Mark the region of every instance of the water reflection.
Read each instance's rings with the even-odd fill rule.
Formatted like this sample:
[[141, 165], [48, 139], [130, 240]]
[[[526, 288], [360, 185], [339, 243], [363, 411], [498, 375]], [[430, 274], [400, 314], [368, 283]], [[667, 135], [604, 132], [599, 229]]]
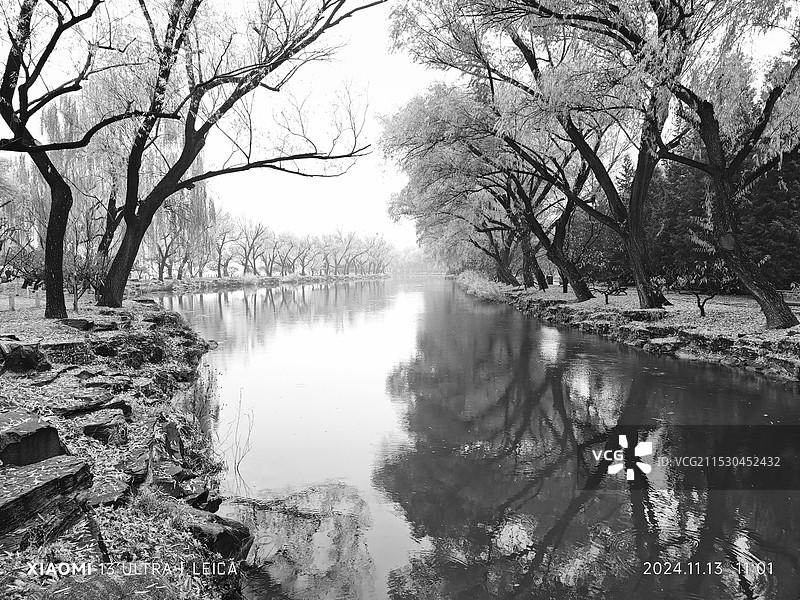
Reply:
[[[757, 484], [752, 473], [730, 475], [657, 466], [632, 482], [607, 472], [612, 459], [593, 460], [593, 452], [617, 449], [620, 434], [632, 441], [623, 466], [635, 469], [635, 442], [652, 441], [656, 455], [738, 451], [737, 440], [725, 433], [688, 435], [686, 426], [794, 424], [800, 422], [796, 386], [772, 384], [746, 373], [645, 354], [593, 336], [540, 325], [509, 308], [472, 301], [445, 281], [410, 284], [391, 281], [165, 297], [164, 303], [185, 312], [204, 336], [221, 342], [207, 360], [219, 371], [220, 407], [218, 433], [223, 440], [238, 424], [247, 432], [245, 457], [229, 458], [230, 471], [239, 471], [248, 497], [229, 509], [257, 529], [262, 543], [254, 545], [248, 597], [440, 599], [525, 598], [797, 598], [800, 591], [800, 529], [797, 491], [713, 491], [713, 487]], [[800, 461], [789, 455], [788, 483], [800, 488]], [[680, 561], [682, 573], [662, 574]], [[647, 561], [661, 565], [646, 575]]]
[[230, 513], [248, 526], [256, 539], [246, 567], [244, 593], [245, 598], [289, 598], [369, 600], [375, 597], [374, 568], [364, 534], [369, 525], [369, 513], [367, 505], [355, 488], [340, 483], [314, 486], [273, 501], [244, 499], [237, 501]]
[[[709, 367], [629, 352], [592, 337], [535, 325], [502, 307], [474, 319], [472, 303], [455, 295], [429, 295], [414, 359], [398, 365], [387, 378], [387, 388], [396, 402], [406, 405], [414, 449], [387, 461], [376, 470], [374, 481], [402, 506], [415, 534], [433, 547], [390, 574], [390, 598], [797, 598], [800, 537], [796, 514], [800, 496], [797, 492], [707, 491], [726, 482], [707, 481], [695, 491], [676, 492], [668, 486], [654, 486], [646, 474], [630, 483], [607, 474], [608, 460], [580, 466], [578, 460], [589, 447], [615, 448], [620, 432], [634, 440], [654, 440], [658, 450], [687, 455], [725, 453], [726, 439], [686, 439], [674, 434], [677, 424], [759, 424], [780, 419], [796, 421], [797, 407], [789, 404], [795, 390]], [[580, 467], [589, 469], [586, 481], [577, 481]], [[680, 564], [682, 573], [662, 574]], [[719, 477], [720, 470], [708, 470], [706, 477]]]

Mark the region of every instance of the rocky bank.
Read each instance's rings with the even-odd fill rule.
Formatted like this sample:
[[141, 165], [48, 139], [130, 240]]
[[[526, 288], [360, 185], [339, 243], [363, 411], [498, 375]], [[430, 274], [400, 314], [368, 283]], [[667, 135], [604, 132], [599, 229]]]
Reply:
[[43, 320], [40, 308], [0, 313], [0, 561], [0, 598], [118, 599], [225, 598], [238, 596], [237, 560], [246, 556], [253, 539], [245, 525], [214, 514], [220, 503], [216, 476], [223, 466], [196, 411], [214, 411], [207, 389], [198, 379], [199, 362], [212, 345], [198, 336], [178, 314], [163, 310], [151, 300], [127, 301], [122, 309], [83, 308], [79, 317], [59, 321]]
[[746, 298], [719, 298], [707, 305], [708, 316], [700, 317], [692, 299], [674, 294], [667, 295], [674, 305], [663, 309], [640, 309], [635, 307], [636, 297], [635, 291], [623, 298], [612, 298], [607, 305], [602, 297], [580, 303], [575, 302], [573, 296], [552, 290], [546, 293], [494, 284], [471, 273], [457, 279], [458, 284], [468, 292], [490, 300], [505, 302], [544, 321], [602, 335], [648, 352], [719, 364], [760, 374], [781, 381], [800, 382], [800, 326], [782, 330], [767, 330], [763, 324], [764, 319], [754, 301]]

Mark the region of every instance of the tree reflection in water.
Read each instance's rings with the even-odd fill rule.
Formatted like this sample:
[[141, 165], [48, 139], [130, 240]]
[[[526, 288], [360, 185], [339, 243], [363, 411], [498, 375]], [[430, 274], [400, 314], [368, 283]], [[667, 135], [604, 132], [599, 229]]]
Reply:
[[[751, 491], [707, 491], [725, 481], [694, 482], [700, 491], [675, 491], [673, 487], [653, 485], [645, 476], [632, 483], [606, 473], [609, 462], [585, 463], [588, 448], [615, 448], [620, 432], [682, 455], [709, 453], [727, 446], [724, 438], [685, 439], [674, 433], [676, 423], [758, 423], [764, 408], [752, 399], [770, 402], [773, 397], [753, 383], [714, 369], [614, 350], [620, 359], [612, 367], [578, 334], [536, 325], [515, 313], [493, 307], [483, 310], [455, 294], [428, 297], [414, 359], [398, 365], [388, 378], [387, 389], [396, 402], [403, 404], [413, 442], [411, 450], [387, 458], [374, 474], [375, 483], [403, 508], [414, 533], [426, 549], [389, 577], [392, 599], [583, 598], [797, 598], [800, 537], [797, 492]], [[722, 574], [675, 574], [645, 575], [644, 562], [722, 563]], [[772, 562], [772, 576], [754, 573], [758, 561]], [[684, 476], [674, 472], [661, 475], [671, 478]], [[705, 478], [721, 476], [713, 469]]]
[[373, 564], [364, 537], [370, 519], [367, 506], [355, 488], [339, 483], [317, 485], [275, 499], [237, 499], [225, 507], [226, 512], [247, 525], [255, 539], [247, 559], [243, 577], [243, 596], [249, 599], [291, 598], [297, 600], [370, 600], [375, 597]]

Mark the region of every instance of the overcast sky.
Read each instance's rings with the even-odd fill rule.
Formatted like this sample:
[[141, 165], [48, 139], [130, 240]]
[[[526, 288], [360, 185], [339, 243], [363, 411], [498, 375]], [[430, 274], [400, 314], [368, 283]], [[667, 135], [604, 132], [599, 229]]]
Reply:
[[[409, 222], [393, 223], [387, 214], [386, 206], [390, 196], [404, 185], [404, 177], [390, 164], [385, 164], [375, 147], [371, 155], [360, 159], [350, 171], [338, 178], [306, 178], [264, 170], [227, 176], [214, 180], [209, 187], [224, 208], [235, 215], [244, 215], [263, 222], [274, 230], [316, 234], [332, 232], [337, 228], [370, 234], [383, 233], [398, 249], [415, 245], [414, 225]], [[305, 66], [285, 89], [301, 100], [310, 92], [318, 104], [348, 85], [356, 97], [368, 99], [365, 141], [374, 144], [380, 134], [379, 115], [398, 109], [433, 82], [438, 74], [413, 63], [406, 54], [391, 51], [388, 29], [391, 4], [383, 4], [359, 13], [334, 30], [336, 42], [346, 42], [334, 61]], [[259, 102], [264, 106], [266, 97]]]

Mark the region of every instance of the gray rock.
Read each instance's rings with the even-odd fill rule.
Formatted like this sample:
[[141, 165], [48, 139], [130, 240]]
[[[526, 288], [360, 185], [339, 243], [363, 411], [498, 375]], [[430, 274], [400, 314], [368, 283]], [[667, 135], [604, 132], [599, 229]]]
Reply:
[[166, 419], [163, 414], [160, 416], [166, 420], [160, 424], [163, 435], [163, 439], [164, 449], [171, 458], [177, 461], [183, 461], [185, 448], [178, 425], [172, 421]]
[[101, 412], [93, 415], [92, 419], [84, 424], [83, 433], [104, 443], [120, 445], [126, 443], [128, 438], [128, 431], [127, 424], [120, 409], [116, 409]]
[[114, 331], [124, 329], [128, 329], [132, 326], [130, 319], [119, 321], [102, 320], [98, 321], [81, 318], [66, 318], [59, 321], [63, 324], [81, 331], [93, 331], [97, 332], [110, 331]]
[[90, 320], [83, 318], [64, 318], [59, 320], [64, 325], [83, 331], [87, 331], [92, 330], [94, 326], [94, 322]]
[[130, 492], [130, 487], [126, 482], [117, 480], [96, 481], [91, 489], [81, 493], [78, 498], [90, 507], [105, 506], [111, 506], [116, 507], [122, 504]]
[[160, 306], [155, 300], [148, 298], [133, 298], [132, 301], [143, 305], [155, 307], [160, 307]]
[[680, 338], [676, 336], [666, 336], [668, 337], [652, 338], [644, 344], [643, 348], [647, 351], [662, 354], [669, 354], [673, 353], [683, 345], [683, 344]]
[[0, 413], [0, 460], [3, 464], [10, 465], [22, 466], [37, 462], [56, 456], [65, 454], [65, 449], [60, 440], [57, 430], [49, 423], [43, 420], [37, 414], [21, 409]]
[[84, 461], [76, 457], [63, 455], [54, 457], [26, 466], [0, 468], [0, 533], [10, 532], [37, 514], [43, 512], [60, 497], [88, 488], [93, 480], [88, 466]]
[[118, 465], [121, 470], [130, 477], [131, 485], [135, 486], [144, 482], [147, 478], [150, 465], [150, 453], [148, 448], [139, 448], [133, 450], [129, 456]]
[[201, 491], [197, 492], [193, 490], [190, 492], [187, 485], [184, 485], [184, 489], [188, 490], [185, 498], [185, 502], [194, 508], [213, 513], [218, 510], [223, 500], [217, 493], [204, 487]]
[[56, 496], [51, 503], [12, 531], [0, 535], [0, 552], [12, 552], [23, 551], [32, 544], [40, 545], [53, 540], [59, 537], [80, 522], [87, 519], [79, 501], [72, 497]]
[[39, 345], [10, 342], [8, 343], [0, 343], [0, 356], [3, 360], [4, 364], [3, 368], [17, 372], [24, 372], [33, 370], [42, 371], [50, 369], [52, 366], [44, 352], [41, 349]]
[[95, 355], [86, 341], [76, 341], [49, 343], [45, 342], [41, 344], [41, 348], [47, 355], [50, 361], [57, 363], [76, 365], [82, 365], [92, 363], [95, 359]]
[[121, 409], [126, 419], [131, 415], [132, 409], [128, 402], [120, 398], [115, 398], [113, 393], [99, 390], [73, 395], [71, 402], [65, 406], [53, 407], [53, 412], [60, 416], [69, 417], [110, 409]]
[[104, 371], [100, 370], [95, 371], [84, 369], [74, 375], [78, 380], [87, 380], [104, 374]]
[[181, 483], [193, 478], [195, 474], [176, 463], [172, 461], [166, 460], [152, 465], [152, 484], [168, 495], [178, 498], [182, 498], [187, 495], [187, 491]]
[[241, 522], [197, 509], [188, 509], [194, 516], [195, 522], [187, 525], [187, 529], [210, 549], [218, 553], [225, 559], [241, 560], [247, 555], [253, 542], [253, 538], [248, 528]]
[[163, 335], [150, 332], [133, 332], [117, 336], [94, 343], [93, 350], [98, 356], [111, 357], [132, 368], [140, 368], [145, 362], [160, 363], [167, 359], [168, 349]]

